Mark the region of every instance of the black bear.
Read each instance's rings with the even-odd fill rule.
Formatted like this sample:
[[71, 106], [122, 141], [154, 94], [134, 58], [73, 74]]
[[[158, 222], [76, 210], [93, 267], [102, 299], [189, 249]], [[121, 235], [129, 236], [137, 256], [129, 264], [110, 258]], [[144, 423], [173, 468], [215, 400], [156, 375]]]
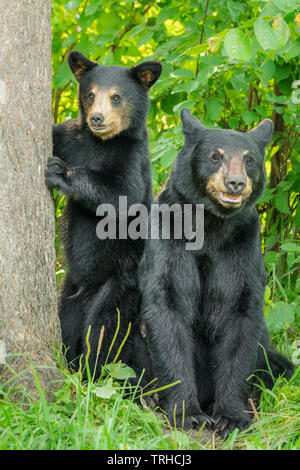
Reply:
[[[144, 247], [144, 239], [133, 240], [125, 236], [105, 239], [97, 236], [96, 229], [101, 218], [95, 214], [99, 204], [110, 204], [116, 211], [117, 224], [119, 219], [126, 220], [126, 215], [118, 211], [120, 196], [127, 197], [128, 206], [137, 203], [150, 207], [153, 197], [146, 122], [148, 106], [147, 92], [160, 76], [162, 65], [158, 62], [146, 62], [131, 68], [115, 66], [101, 66], [98, 62], [90, 60], [78, 51], [72, 51], [68, 59], [69, 65], [79, 84], [79, 117], [53, 127], [53, 156], [48, 163], [45, 180], [50, 188], [56, 188], [68, 197], [63, 233], [68, 271], [60, 293], [59, 308], [63, 342], [66, 347], [67, 361], [75, 371], [80, 367], [79, 357], [87, 352], [90, 345], [89, 364], [91, 373], [98, 377], [110, 349], [117, 326], [117, 308], [120, 313], [120, 326], [118, 336], [111, 351], [110, 360], [114, 358], [126, 334], [130, 322], [134, 321], [139, 312], [140, 302], [137, 279], [137, 269]], [[128, 364], [132, 353], [132, 331], [122, 350], [120, 358]], [[100, 330], [104, 326], [104, 335], [99, 358], [96, 357]]]
[[[285, 373], [287, 380], [293, 375], [293, 365], [285, 358], [271, 348], [264, 318], [264, 294], [266, 279], [260, 244], [260, 220], [254, 204], [263, 192], [265, 183], [264, 151], [271, 138], [273, 127], [271, 120], [266, 119], [251, 131], [244, 133], [232, 130], [208, 129], [185, 109], [181, 114], [185, 143], [177, 158], [169, 180], [158, 201], [160, 205], [182, 207], [182, 215], [187, 205], [204, 205], [204, 242], [201, 249], [186, 249], [187, 237], [174, 237], [174, 227], [169, 239], [148, 239], [139, 270], [139, 279], [142, 296], [141, 318], [146, 330], [146, 336], [154, 371], [161, 387], [179, 380], [179, 384], [165, 390], [161, 403], [171, 422], [181, 427], [183, 418], [185, 428], [200, 426], [205, 421], [224, 438], [235, 428], [243, 429], [249, 426], [251, 414], [245, 412], [250, 391], [249, 377], [258, 370], [268, 371], [265, 354], [268, 358], [274, 376]], [[272, 386], [272, 380], [268, 372], [257, 372], [267, 385]], [[152, 233], [161, 233], [159, 227], [152, 227]]]

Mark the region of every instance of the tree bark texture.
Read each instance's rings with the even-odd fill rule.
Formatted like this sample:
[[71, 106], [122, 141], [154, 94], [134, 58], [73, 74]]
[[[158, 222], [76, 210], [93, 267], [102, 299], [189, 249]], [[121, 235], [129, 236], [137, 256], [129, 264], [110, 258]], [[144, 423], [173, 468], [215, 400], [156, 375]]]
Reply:
[[53, 200], [44, 182], [44, 174], [46, 163], [52, 152], [51, 126], [51, 0], [0, 0], [0, 269], [0, 363], [6, 361], [10, 367], [0, 364], [0, 382], [5, 383], [12, 375], [11, 367], [16, 373], [25, 370], [18, 378], [17, 384], [25, 386], [28, 391], [34, 393], [35, 388], [30, 365], [26, 357], [30, 356], [38, 371], [41, 384], [46, 390], [60, 376], [56, 368], [52, 347], [60, 344], [60, 331], [57, 310], [57, 299], [54, 268], [55, 264], [54, 233], [55, 228]]

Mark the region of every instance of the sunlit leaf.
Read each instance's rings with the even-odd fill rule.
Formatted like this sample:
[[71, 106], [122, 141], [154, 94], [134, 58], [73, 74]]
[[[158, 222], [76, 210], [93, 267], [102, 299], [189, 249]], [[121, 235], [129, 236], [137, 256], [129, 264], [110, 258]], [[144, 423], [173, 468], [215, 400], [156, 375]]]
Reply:
[[262, 19], [257, 19], [255, 23], [254, 24], [254, 31], [257, 39], [259, 43], [264, 50], [273, 49], [277, 50], [280, 46], [280, 42], [274, 31], [267, 21]]
[[246, 36], [244, 32], [240, 30], [232, 30], [227, 33], [224, 42], [225, 48], [228, 55], [231, 59], [240, 60], [244, 60], [246, 61], [252, 58], [252, 49], [251, 44], [249, 40]]

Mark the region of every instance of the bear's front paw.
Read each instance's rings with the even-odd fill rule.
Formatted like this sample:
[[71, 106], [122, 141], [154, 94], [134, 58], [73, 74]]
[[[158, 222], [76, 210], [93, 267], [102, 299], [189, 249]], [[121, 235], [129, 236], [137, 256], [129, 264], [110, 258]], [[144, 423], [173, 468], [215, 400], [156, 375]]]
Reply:
[[214, 419], [203, 412], [199, 412], [194, 414], [187, 414], [183, 417], [180, 413], [176, 415], [176, 419], [175, 421], [173, 415], [171, 420], [169, 416], [168, 420], [171, 426], [177, 428], [186, 430], [193, 429], [199, 430], [205, 422], [206, 428], [211, 429], [214, 425], [215, 422]]
[[242, 416], [239, 418], [233, 417], [235, 418], [226, 417], [221, 414], [219, 415], [215, 414], [214, 416], [215, 422], [213, 428], [218, 434], [222, 439], [226, 440], [230, 433], [236, 428], [240, 431], [247, 429], [251, 423], [251, 418], [248, 416]]
[[55, 188], [65, 193], [68, 187], [67, 180], [67, 169], [64, 161], [59, 158], [54, 156], [54, 157], [50, 158], [48, 162], [48, 166], [45, 175], [46, 182], [47, 186], [51, 189]]

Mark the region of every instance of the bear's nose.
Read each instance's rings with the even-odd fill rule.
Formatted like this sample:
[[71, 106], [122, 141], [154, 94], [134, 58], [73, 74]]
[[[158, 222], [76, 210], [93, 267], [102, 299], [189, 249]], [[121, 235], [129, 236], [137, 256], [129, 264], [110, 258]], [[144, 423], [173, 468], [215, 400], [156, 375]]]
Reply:
[[90, 119], [91, 125], [96, 127], [101, 125], [104, 121], [104, 117], [103, 114], [99, 113], [95, 113], [91, 115]]
[[225, 178], [224, 182], [226, 186], [232, 193], [237, 194], [241, 194], [244, 189], [246, 185], [246, 179], [244, 176], [240, 175], [238, 176], [230, 176]]

